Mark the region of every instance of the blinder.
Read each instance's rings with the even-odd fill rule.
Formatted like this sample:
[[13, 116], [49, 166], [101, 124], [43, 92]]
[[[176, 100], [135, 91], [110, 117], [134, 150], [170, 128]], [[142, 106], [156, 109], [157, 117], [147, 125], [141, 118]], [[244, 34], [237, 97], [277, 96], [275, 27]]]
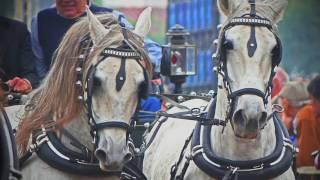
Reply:
[[274, 34], [276, 41], [276, 45], [273, 49], [271, 53], [272, 55], [272, 67], [275, 67], [279, 65], [282, 59], [282, 44], [280, 38], [275, 34]]
[[145, 69], [143, 68], [144, 69], [143, 71], [145, 80], [139, 85], [139, 90], [138, 94], [139, 98], [147, 99], [148, 98], [149, 88], [149, 82], [148, 84], [149, 80], [148, 75]]

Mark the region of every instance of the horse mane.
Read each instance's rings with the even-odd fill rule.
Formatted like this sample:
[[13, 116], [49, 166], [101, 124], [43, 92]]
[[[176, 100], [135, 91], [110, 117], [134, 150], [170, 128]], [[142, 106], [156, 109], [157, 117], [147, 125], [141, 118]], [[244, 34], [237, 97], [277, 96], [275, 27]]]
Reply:
[[[16, 138], [18, 147], [20, 153], [24, 153], [26, 150], [30, 136], [33, 130], [43, 127], [53, 130], [57, 127], [69, 122], [76, 117], [85, 113], [84, 103], [78, 99], [78, 96], [82, 95], [82, 90], [76, 86], [77, 76], [76, 69], [78, 66], [78, 58], [81, 53], [81, 47], [80, 43], [85, 36], [89, 34], [89, 22], [87, 17], [85, 17], [76, 22], [67, 32], [55, 53], [52, 66], [46, 77], [43, 81], [39, 88], [32, 92], [30, 101], [27, 105], [27, 108], [32, 110], [26, 110], [25, 117], [21, 120], [19, 124]], [[112, 14], [108, 13], [109, 14], [102, 14], [97, 16], [100, 22], [107, 28], [111, 30], [101, 42], [93, 47], [93, 51], [89, 55], [84, 63], [82, 84], [85, 84], [85, 77], [90, 65], [94, 64], [94, 57], [98, 56], [105, 48], [110, 46], [119, 47], [123, 42], [124, 38], [122, 34], [122, 28]], [[137, 35], [130, 31], [128, 31], [128, 38], [136, 51], [140, 53], [146, 63], [146, 69], [151, 75], [152, 67], [149, 58], [143, 47], [143, 40], [138, 38]]]

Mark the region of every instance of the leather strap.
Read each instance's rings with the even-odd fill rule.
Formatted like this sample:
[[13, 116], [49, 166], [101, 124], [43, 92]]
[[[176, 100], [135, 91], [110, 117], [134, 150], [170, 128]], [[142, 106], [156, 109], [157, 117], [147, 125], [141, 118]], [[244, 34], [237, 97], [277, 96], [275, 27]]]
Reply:
[[126, 61], [125, 57], [122, 57], [121, 60], [121, 62], [119, 70], [116, 76], [116, 90], [119, 91], [120, 91], [124, 84], [126, 79], [126, 70], [125, 65], [126, 67]]
[[130, 132], [132, 131], [132, 129], [130, 125], [128, 123], [120, 121], [112, 121], [108, 122], [98, 123], [93, 126], [92, 125], [92, 130], [95, 131], [96, 131], [107, 128], [121, 128], [126, 130]]

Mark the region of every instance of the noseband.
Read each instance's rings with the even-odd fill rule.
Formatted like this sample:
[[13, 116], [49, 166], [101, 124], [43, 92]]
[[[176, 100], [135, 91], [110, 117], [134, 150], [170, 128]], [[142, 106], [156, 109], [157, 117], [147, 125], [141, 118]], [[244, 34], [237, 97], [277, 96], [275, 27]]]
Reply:
[[[116, 90], [120, 91], [124, 84], [126, 79], [126, 70], [125, 68], [127, 60], [134, 60], [142, 67], [145, 77], [145, 81], [147, 81], [147, 74], [146, 70], [141, 63], [142, 56], [132, 48], [132, 46], [127, 39], [128, 30], [123, 28], [122, 32], [124, 35], [125, 39], [120, 47], [116, 48], [105, 48], [100, 55], [100, 58], [97, 63], [90, 66], [85, 80], [86, 85], [83, 91], [82, 86], [82, 73], [83, 65], [91, 51], [93, 43], [90, 39], [89, 35], [85, 36], [80, 44], [82, 52], [80, 53], [79, 60], [79, 64], [76, 69], [78, 76], [76, 84], [78, 85], [81, 90], [82, 95], [77, 98], [83, 100], [87, 109], [88, 117], [88, 123], [91, 129], [91, 135], [96, 146], [98, 142], [98, 138], [97, 131], [108, 128], [118, 128], [123, 129], [127, 131], [127, 141], [129, 136], [132, 131], [135, 121], [135, 119], [128, 123], [121, 121], [110, 121], [99, 123], [95, 120], [93, 113], [92, 105], [93, 101], [92, 102], [95, 80], [94, 76], [98, 65], [109, 57], [121, 58], [121, 62], [119, 70], [116, 76]], [[139, 107], [139, 102], [137, 106], [137, 111]]]
[[[275, 29], [272, 24], [270, 20], [263, 18], [256, 14], [255, 0], [249, 0], [249, 2], [251, 9], [250, 13], [231, 19], [228, 24], [227, 24], [221, 29], [219, 38], [219, 42], [217, 50], [213, 57], [217, 59], [217, 73], [223, 77], [224, 86], [227, 91], [228, 95], [228, 100], [230, 107], [228, 114], [229, 117], [226, 119], [230, 119], [233, 113], [235, 104], [237, 98], [243, 95], [255, 95], [262, 98], [265, 106], [268, 104], [268, 99], [271, 94], [272, 86], [272, 80], [275, 74], [274, 68], [278, 66], [281, 61], [281, 57], [282, 51], [281, 42], [279, 38], [275, 32]], [[232, 91], [230, 84], [230, 79], [228, 75], [227, 64], [227, 49], [229, 44], [225, 37], [226, 31], [238, 25], [243, 25], [251, 27], [250, 33], [250, 37], [247, 44], [248, 54], [249, 58], [253, 56], [255, 52], [257, 47], [257, 43], [255, 33], [255, 27], [265, 27], [269, 29], [273, 33], [277, 43], [275, 47], [272, 52], [272, 68], [266, 89], [263, 91], [259, 89], [253, 88], [244, 88], [234, 91]]]

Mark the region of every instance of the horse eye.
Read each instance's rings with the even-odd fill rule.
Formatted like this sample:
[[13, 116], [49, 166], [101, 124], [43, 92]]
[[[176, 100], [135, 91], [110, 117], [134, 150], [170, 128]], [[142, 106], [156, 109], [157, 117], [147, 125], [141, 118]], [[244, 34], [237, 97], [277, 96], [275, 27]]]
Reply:
[[98, 77], [94, 77], [93, 80], [93, 85], [97, 87], [97, 86], [101, 86], [101, 84], [102, 84], [100, 79]]
[[227, 40], [224, 41], [223, 46], [224, 48], [229, 50], [233, 49], [233, 42], [232, 41], [227, 39]]

